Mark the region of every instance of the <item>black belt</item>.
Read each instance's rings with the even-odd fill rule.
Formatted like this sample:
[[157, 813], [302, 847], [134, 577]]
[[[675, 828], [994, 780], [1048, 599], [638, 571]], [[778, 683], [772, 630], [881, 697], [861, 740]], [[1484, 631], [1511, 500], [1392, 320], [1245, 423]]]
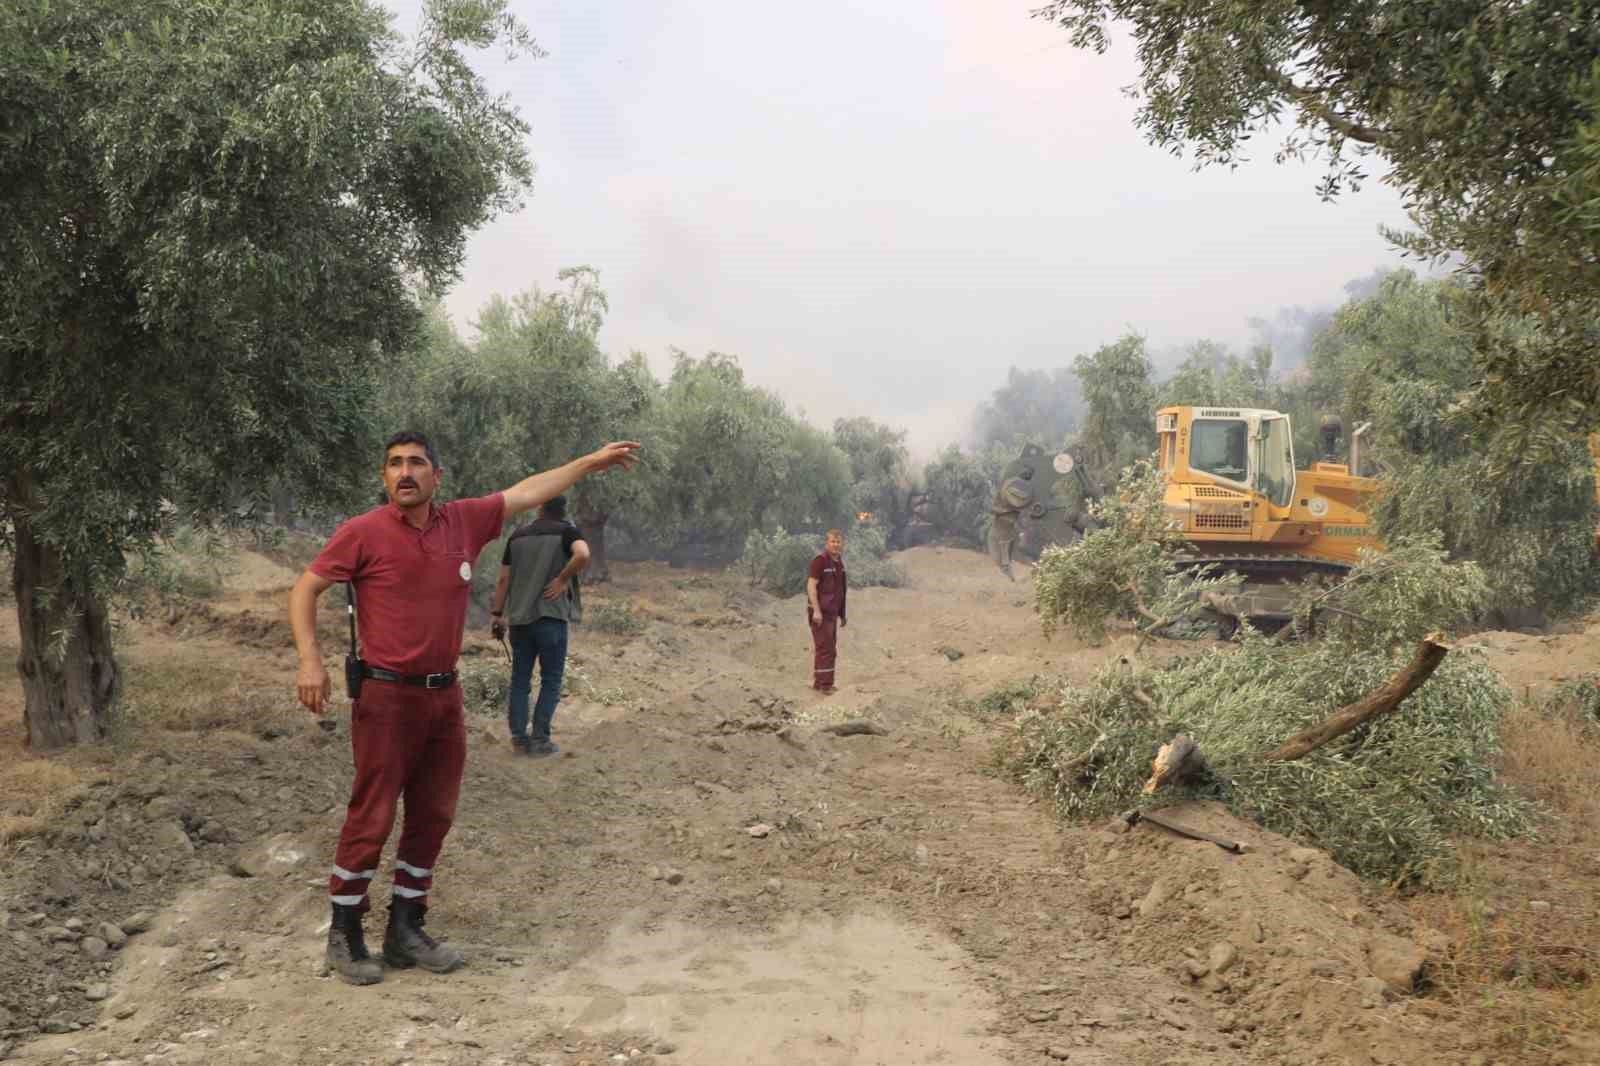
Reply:
[[457, 675], [456, 671], [426, 674], [407, 675], [368, 665], [364, 665], [362, 671], [363, 676], [372, 679], [432, 689], [446, 688], [456, 680]]

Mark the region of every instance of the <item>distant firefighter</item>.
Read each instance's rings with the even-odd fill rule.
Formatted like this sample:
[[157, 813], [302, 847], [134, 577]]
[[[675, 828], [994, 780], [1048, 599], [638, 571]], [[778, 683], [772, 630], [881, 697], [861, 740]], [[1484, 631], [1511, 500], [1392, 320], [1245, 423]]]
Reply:
[[814, 643], [813, 687], [824, 695], [834, 693], [836, 680], [836, 657], [838, 629], [846, 625], [847, 577], [843, 561], [844, 539], [841, 530], [831, 529], [827, 533], [825, 550], [811, 562], [807, 582], [807, 612]]

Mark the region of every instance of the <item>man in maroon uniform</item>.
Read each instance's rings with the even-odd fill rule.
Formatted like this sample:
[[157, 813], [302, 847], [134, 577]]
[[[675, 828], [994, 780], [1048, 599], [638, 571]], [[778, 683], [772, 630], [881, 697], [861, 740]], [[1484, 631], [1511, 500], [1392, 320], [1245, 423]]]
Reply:
[[841, 531], [833, 528], [827, 534], [825, 551], [811, 562], [807, 582], [808, 615], [814, 642], [814, 673], [813, 688], [825, 694], [831, 694], [835, 687], [835, 669], [838, 628], [846, 625], [847, 576], [842, 559], [844, 543]]
[[455, 815], [465, 757], [464, 699], [456, 675], [474, 562], [483, 546], [499, 536], [504, 520], [549, 500], [589, 474], [635, 463], [638, 443], [618, 442], [553, 470], [535, 474], [500, 493], [438, 505], [431, 501], [444, 473], [430, 444], [420, 432], [401, 432], [387, 441], [382, 475], [389, 502], [342, 524], [290, 593], [289, 614], [300, 663], [296, 681], [298, 699], [319, 715], [330, 697], [331, 684], [316, 633], [316, 600], [331, 584], [350, 581], [355, 593], [364, 679], [351, 711], [355, 777], [330, 881], [332, 917], [327, 949], [327, 966], [353, 985], [377, 983], [384, 973], [365, 947], [361, 920], [369, 907], [368, 891], [402, 796], [405, 807], [383, 954], [389, 965], [449, 973], [464, 963], [460, 953], [432, 939], [422, 928], [435, 861]]

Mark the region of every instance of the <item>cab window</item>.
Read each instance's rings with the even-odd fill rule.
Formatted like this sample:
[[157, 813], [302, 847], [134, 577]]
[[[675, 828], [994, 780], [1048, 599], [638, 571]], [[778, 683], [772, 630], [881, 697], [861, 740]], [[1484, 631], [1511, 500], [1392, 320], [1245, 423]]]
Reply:
[[1243, 484], [1247, 474], [1248, 442], [1248, 426], [1243, 420], [1195, 419], [1191, 431], [1191, 451], [1189, 462], [1190, 468]]

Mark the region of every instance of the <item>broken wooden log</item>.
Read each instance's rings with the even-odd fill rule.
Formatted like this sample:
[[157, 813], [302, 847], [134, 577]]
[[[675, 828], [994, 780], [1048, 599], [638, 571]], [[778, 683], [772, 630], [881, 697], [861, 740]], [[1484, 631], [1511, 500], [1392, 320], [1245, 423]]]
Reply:
[[839, 736], [863, 735], [888, 736], [888, 730], [868, 720], [854, 719], [832, 725], [822, 727], [821, 731]]
[[1149, 795], [1166, 786], [1178, 783], [1203, 771], [1205, 764], [1194, 741], [1185, 734], [1179, 734], [1159, 749], [1152, 765], [1152, 775], [1142, 789], [1144, 794]]
[[1323, 722], [1288, 739], [1276, 749], [1262, 756], [1267, 761], [1286, 761], [1301, 758], [1323, 744], [1356, 728], [1366, 722], [1392, 711], [1431, 676], [1450, 648], [1442, 634], [1435, 632], [1424, 638], [1411, 662], [1379, 688], [1361, 699], [1343, 708]]

